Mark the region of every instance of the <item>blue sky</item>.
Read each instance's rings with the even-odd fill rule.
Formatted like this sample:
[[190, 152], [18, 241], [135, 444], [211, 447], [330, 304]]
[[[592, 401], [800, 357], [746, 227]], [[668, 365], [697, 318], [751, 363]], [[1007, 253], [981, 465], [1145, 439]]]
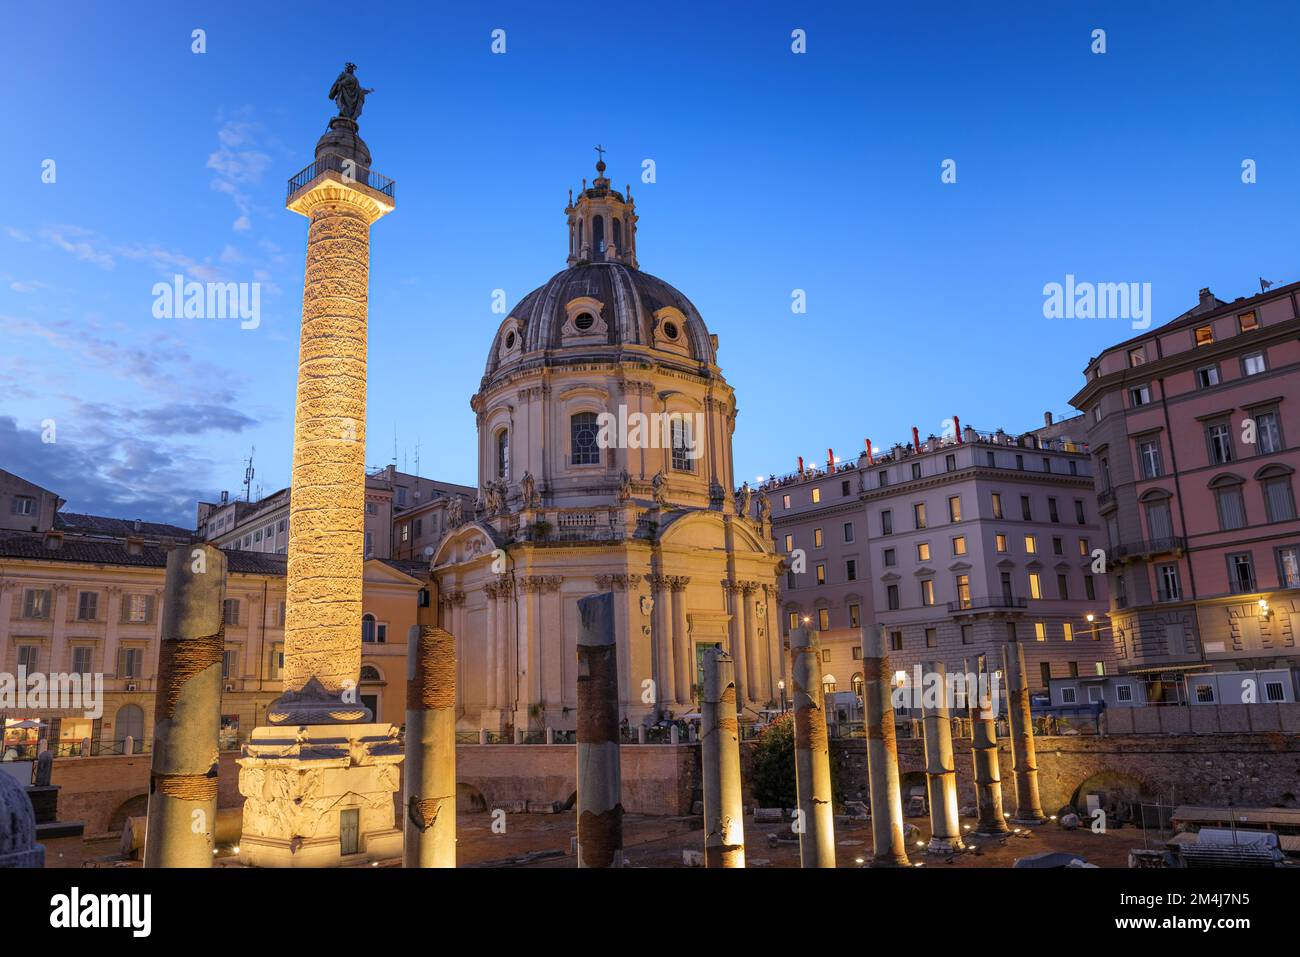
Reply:
[[[494, 330], [493, 289], [514, 303], [564, 266], [566, 193], [591, 174], [599, 141], [615, 184], [634, 183], [641, 266], [687, 293], [721, 341], [719, 358], [741, 406], [736, 438], [737, 480], [792, 469], [797, 455], [856, 454], [865, 435], [883, 446], [954, 415], [979, 428], [1030, 429], [1046, 410], [1065, 413], [1089, 356], [1133, 333], [1125, 320], [1046, 320], [1042, 287], [1070, 275], [1097, 282], [1151, 282], [1157, 324], [1189, 308], [1204, 285], [1226, 300], [1257, 292], [1257, 278], [1297, 279], [1297, 7], [1285, 3], [721, 4], [567, 4], [71, 3], [5, 4], [6, 144], [0, 163], [0, 465], [62, 493], [71, 510], [192, 523], [194, 500], [239, 489], [244, 459], [256, 445], [257, 483], [268, 493], [288, 483], [306, 220], [283, 209], [285, 180], [307, 164], [333, 110], [325, 94], [346, 59], [373, 95], [360, 122], [377, 170], [397, 180], [398, 208], [372, 231], [368, 464], [406, 467], [442, 480], [475, 482], [473, 395]], [[176, 275], [262, 284], [262, 321], [154, 319], [152, 286]], [[807, 30], [807, 54], [792, 54], [790, 32]], [[1242, 160], [1257, 161], [1258, 183], [1241, 183]], [[506, 30], [506, 55], [489, 50], [494, 28]], [[644, 158], [656, 161], [657, 183], [639, 182]], [[806, 290], [807, 313], [791, 312], [792, 289]], [[1093, 29], [1106, 30], [1106, 54], [1090, 52]], [[957, 183], [940, 182], [943, 160], [957, 161]], [[190, 52], [194, 28], [206, 30], [206, 53]], [[56, 182], [42, 183], [44, 160], [55, 160]], [[44, 421], [55, 422], [55, 442], [40, 441]]]

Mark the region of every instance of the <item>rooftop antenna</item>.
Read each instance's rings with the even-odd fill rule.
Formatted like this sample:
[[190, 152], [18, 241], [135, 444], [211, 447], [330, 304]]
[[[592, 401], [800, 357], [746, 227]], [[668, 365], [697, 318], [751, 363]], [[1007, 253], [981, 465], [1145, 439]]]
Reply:
[[255, 452], [255, 445], [250, 448], [250, 454], [247, 460], [243, 483], [246, 502], [251, 502], [251, 495], [252, 483], [255, 472], [253, 465], [253, 460]]
[[397, 460], [398, 442], [396, 424], [394, 424], [394, 452], [392, 462], [395, 470]]
[[1273, 281], [1267, 280], [1260, 276], [1259, 281], [1261, 293], [1265, 292], [1276, 283]]
[[414, 458], [415, 464], [415, 474], [417, 478], [420, 476], [420, 441], [418, 435], [416, 441]]

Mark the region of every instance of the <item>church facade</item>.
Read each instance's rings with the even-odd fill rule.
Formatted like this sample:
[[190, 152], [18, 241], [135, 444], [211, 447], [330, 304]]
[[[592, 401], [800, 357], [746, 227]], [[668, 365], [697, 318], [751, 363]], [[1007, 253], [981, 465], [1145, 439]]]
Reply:
[[577, 600], [611, 590], [616, 596], [620, 710], [631, 725], [697, 710], [703, 649], [720, 643], [735, 659], [742, 720], [755, 720], [762, 708], [774, 705], [786, 668], [776, 609], [776, 580], [781, 561], [772, 544], [770, 510], [762, 499], [752, 508], [748, 489], [733, 497], [732, 441], [738, 406], [717, 362], [718, 343], [689, 299], [671, 285], [638, 269], [634, 202], [611, 186], [600, 161], [595, 181], [567, 205], [568, 266], [518, 303], [497, 330], [472, 407], [477, 417], [479, 496], [472, 513], [455, 511], [431, 564], [438, 587], [440, 623], [458, 639], [458, 725], [464, 729], [571, 729], [576, 726]]

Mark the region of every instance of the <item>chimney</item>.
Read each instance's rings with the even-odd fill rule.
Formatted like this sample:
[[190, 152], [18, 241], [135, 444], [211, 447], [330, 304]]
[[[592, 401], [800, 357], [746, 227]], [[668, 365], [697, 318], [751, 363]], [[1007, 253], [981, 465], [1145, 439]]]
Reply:
[[1213, 304], [1214, 298], [1215, 298], [1208, 287], [1204, 287], [1199, 290], [1199, 304], [1204, 307], [1208, 304]]
[[228, 504], [228, 498], [229, 494], [227, 490], [223, 490], [221, 493], [220, 500], [221, 505], [225, 505]]
[[63, 531], [55, 529], [50, 529], [46, 531], [44, 538], [44, 545], [47, 550], [57, 550], [62, 547], [63, 539]]
[[1047, 428], [1053, 425], [1053, 415], [1050, 411], [1044, 412], [1044, 423]]
[[126, 550], [128, 555], [139, 556], [143, 553], [144, 542], [141, 538], [134, 536], [128, 536], [126, 539]]

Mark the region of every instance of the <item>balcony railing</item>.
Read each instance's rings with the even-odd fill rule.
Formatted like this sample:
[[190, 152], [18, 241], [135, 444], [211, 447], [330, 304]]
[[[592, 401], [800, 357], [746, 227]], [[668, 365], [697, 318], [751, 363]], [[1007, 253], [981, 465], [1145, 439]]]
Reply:
[[1026, 599], [1012, 596], [989, 596], [948, 603], [948, 611], [953, 612], [983, 609], [1023, 609], [1027, 607]]
[[333, 154], [326, 154], [291, 178], [288, 182], [287, 197], [291, 197], [322, 173], [329, 170], [338, 172], [358, 183], [375, 190], [395, 200], [395, 181], [343, 157]]
[[1134, 558], [1144, 558], [1185, 551], [1186, 547], [1186, 539], [1178, 536], [1120, 544], [1111, 551], [1111, 561], [1117, 561]]

